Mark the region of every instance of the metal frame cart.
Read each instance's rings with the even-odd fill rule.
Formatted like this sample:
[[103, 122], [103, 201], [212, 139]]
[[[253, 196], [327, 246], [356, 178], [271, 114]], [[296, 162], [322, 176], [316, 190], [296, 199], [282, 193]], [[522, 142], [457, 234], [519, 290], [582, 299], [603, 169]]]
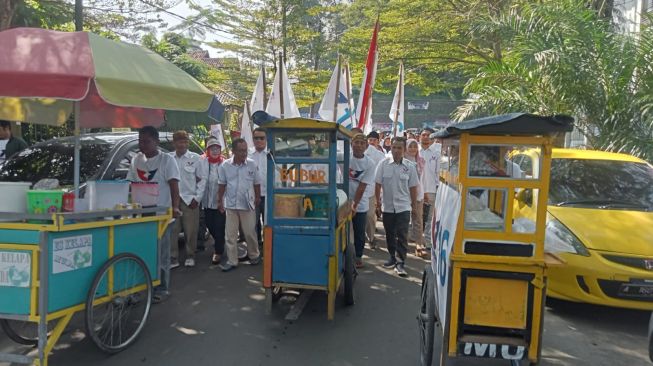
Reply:
[[[432, 365], [435, 327], [439, 326], [442, 336], [440, 344], [440, 365], [446, 365], [450, 358], [474, 357], [503, 359], [517, 365], [524, 363], [535, 365], [540, 361], [542, 328], [546, 287], [546, 267], [562, 263], [557, 257], [544, 251], [544, 244], [552, 142], [555, 134], [571, 131], [573, 118], [565, 116], [544, 117], [528, 114], [510, 114], [451, 124], [434, 135], [442, 141], [441, 182], [437, 194], [432, 224], [433, 230], [432, 262], [424, 270], [418, 321], [420, 336], [421, 365]], [[541, 152], [540, 171], [524, 173], [513, 159], [514, 152], [537, 148]], [[531, 206], [537, 217], [520, 217], [519, 210], [524, 205]]]
[[268, 121], [260, 126], [266, 130], [269, 150], [267, 167], [266, 222], [264, 234], [264, 269], [263, 282], [266, 293], [266, 307], [268, 314], [282, 289], [299, 289], [302, 293], [288, 318], [296, 318], [313, 290], [326, 291], [328, 300], [328, 320], [334, 319], [336, 294], [342, 283], [345, 304], [350, 305], [354, 303], [354, 291], [353, 286], [355, 275], [353, 242], [350, 241], [351, 205], [347, 197], [349, 189], [349, 164], [351, 131], [335, 123], [301, 118]]
[[0, 214], [0, 267], [0, 325], [11, 339], [20, 343], [39, 347], [36, 358], [20, 354], [0, 353], [0, 361], [47, 366], [50, 353], [75, 313], [85, 311], [86, 332], [99, 348], [109, 353], [119, 352], [134, 342], [143, 328], [149, 314], [153, 287], [161, 283], [159, 267], [162, 237], [171, 219], [171, 212], [166, 207], [95, 212], [41, 214]]

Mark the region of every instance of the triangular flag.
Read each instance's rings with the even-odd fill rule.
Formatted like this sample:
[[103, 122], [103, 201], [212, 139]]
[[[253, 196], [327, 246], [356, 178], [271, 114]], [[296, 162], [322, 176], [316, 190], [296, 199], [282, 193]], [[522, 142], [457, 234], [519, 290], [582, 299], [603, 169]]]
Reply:
[[241, 132], [240, 136], [245, 140], [249, 149], [254, 149], [252, 130], [251, 123], [251, 119], [250, 114], [251, 114], [246, 101], [245, 103], [242, 116], [241, 127]]
[[265, 95], [265, 79], [264, 81], [265, 75], [264, 66], [262, 66], [251, 98], [249, 106], [249, 110], [251, 114], [258, 111], [264, 111], [265, 109], [264, 101]]
[[266, 111], [269, 115], [281, 118], [288, 118], [301, 117], [300, 113], [297, 106], [293, 91], [292, 91], [285, 66], [281, 59], [274, 80], [272, 90], [267, 104]]
[[370, 45], [366, 62], [366, 66], [363, 75], [359, 98], [356, 113], [356, 118], [358, 121], [358, 127], [366, 131], [372, 129], [371, 121], [371, 116], [372, 96], [375, 80], [378, 61], [378, 46], [377, 42], [379, 29], [379, 20], [377, 19], [374, 29]]
[[401, 135], [404, 130], [405, 115], [404, 104], [404, 70], [403, 63], [400, 64], [399, 76], [396, 89], [393, 100], [391, 109], [389, 113], [389, 117], [393, 122], [392, 135], [397, 136]]
[[[352, 128], [353, 101], [347, 96], [352, 94], [348, 92], [347, 71], [346, 67], [341, 67], [340, 61], [338, 61], [332, 75], [318, 112], [322, 119], [336, 122], [348, 128]], [[337, 106], [337, 109], [333, 108]]]
[[221, 126], [221, 124], [215, 124], [210, 126], [210, 135], [218, 139], [219, 142], [223, 150], [226, 148], [223, 133]]

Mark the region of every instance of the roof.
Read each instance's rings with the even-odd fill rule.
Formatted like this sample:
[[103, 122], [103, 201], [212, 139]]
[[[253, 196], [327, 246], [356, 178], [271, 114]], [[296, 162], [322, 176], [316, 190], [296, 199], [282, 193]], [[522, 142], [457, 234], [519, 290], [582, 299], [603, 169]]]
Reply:
[[333, 122], [314, 119], [302, 118], [296, 118], [280, 119], [270, 115], [263, 111], [257, 111], [252, 116], [253, 122], [263, 129], [295, 129], [318, 130], [336, 131], [349, 138], [353, 137], [354, 133], [350, 130], [340, 124]]
[[552, 158], [557, 159], [574, 159], [597, 160], [605, 160], [618, 161], [642, 163], [647, 163], [643, 160], [628, 154], [611, 152], [596, 150], [566, 149], [553, 148], [552, 153]]
[[572, 117], [564, 115], [542, 116], [525, 113], [514, 113], [487, 117], [451, 124], [431, 135], [436, 138], [449, 138], [465, 133], [484, 135], [549, 135], [560, 132], [568, 132], [572, 130], [574, 120]]

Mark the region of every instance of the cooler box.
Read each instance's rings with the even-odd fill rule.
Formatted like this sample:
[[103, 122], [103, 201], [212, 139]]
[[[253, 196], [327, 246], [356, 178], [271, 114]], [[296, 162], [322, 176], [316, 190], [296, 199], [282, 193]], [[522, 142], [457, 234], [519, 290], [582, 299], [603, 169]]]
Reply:
[[118, 204], [124, 204], [128, 203], [129, 193], [129, 182], [125, 181], [90, 181], [87, 183], [86, 194], [89, 204], [89, 210], [93, 211], [98, 210], [104, 210], [113, 209]]

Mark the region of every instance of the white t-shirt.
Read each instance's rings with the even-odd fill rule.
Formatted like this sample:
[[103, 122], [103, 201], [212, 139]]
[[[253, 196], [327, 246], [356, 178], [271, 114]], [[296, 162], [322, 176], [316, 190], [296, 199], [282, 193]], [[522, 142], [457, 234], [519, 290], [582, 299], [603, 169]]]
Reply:
[[5, 161], [7, 157], [5, 152], [6, 146], [9, 140], [7, 139], [3, 140], [0, 140], [0, 163], [4, 162]]
[[174, 158], [167, 154], [159, 152], [156, 156], [149, 159], [140, 151], [132, 160], [129, 172], [126, 179], [132, 182], [153, 182], [158, 184], [159, 193], [157, 205], [164, 207], [172, 207], [172, 201], [170, 191], [169, 181], [174, 179], [180, 182], [180, 174], [178, 166]]
[[423, 185], [424, 193], [435, 193], [439, 184], [439, 175], [441, 152], [441, 144], [437, 143], [433, 143], [428, 149], [422, 149], [420, 144], [420, 154], [425, 160], [422, 185]]
[[349, 166], [349, 176], [350, 180], [349, 189], [349, 197], [351, 200], [355, 200], [355, 195], [360, 183], [366, 183], [367, 187], [358, 205], [356, 212], [367, 212], [369, 208], [369, 194], [370, 190], [369, 187], [374, 187], [375, 183], [374, 182], [376, 165], [370, 157], [366, 155], [361, 158], [355, 158], [352, 154], [351, 156]]

